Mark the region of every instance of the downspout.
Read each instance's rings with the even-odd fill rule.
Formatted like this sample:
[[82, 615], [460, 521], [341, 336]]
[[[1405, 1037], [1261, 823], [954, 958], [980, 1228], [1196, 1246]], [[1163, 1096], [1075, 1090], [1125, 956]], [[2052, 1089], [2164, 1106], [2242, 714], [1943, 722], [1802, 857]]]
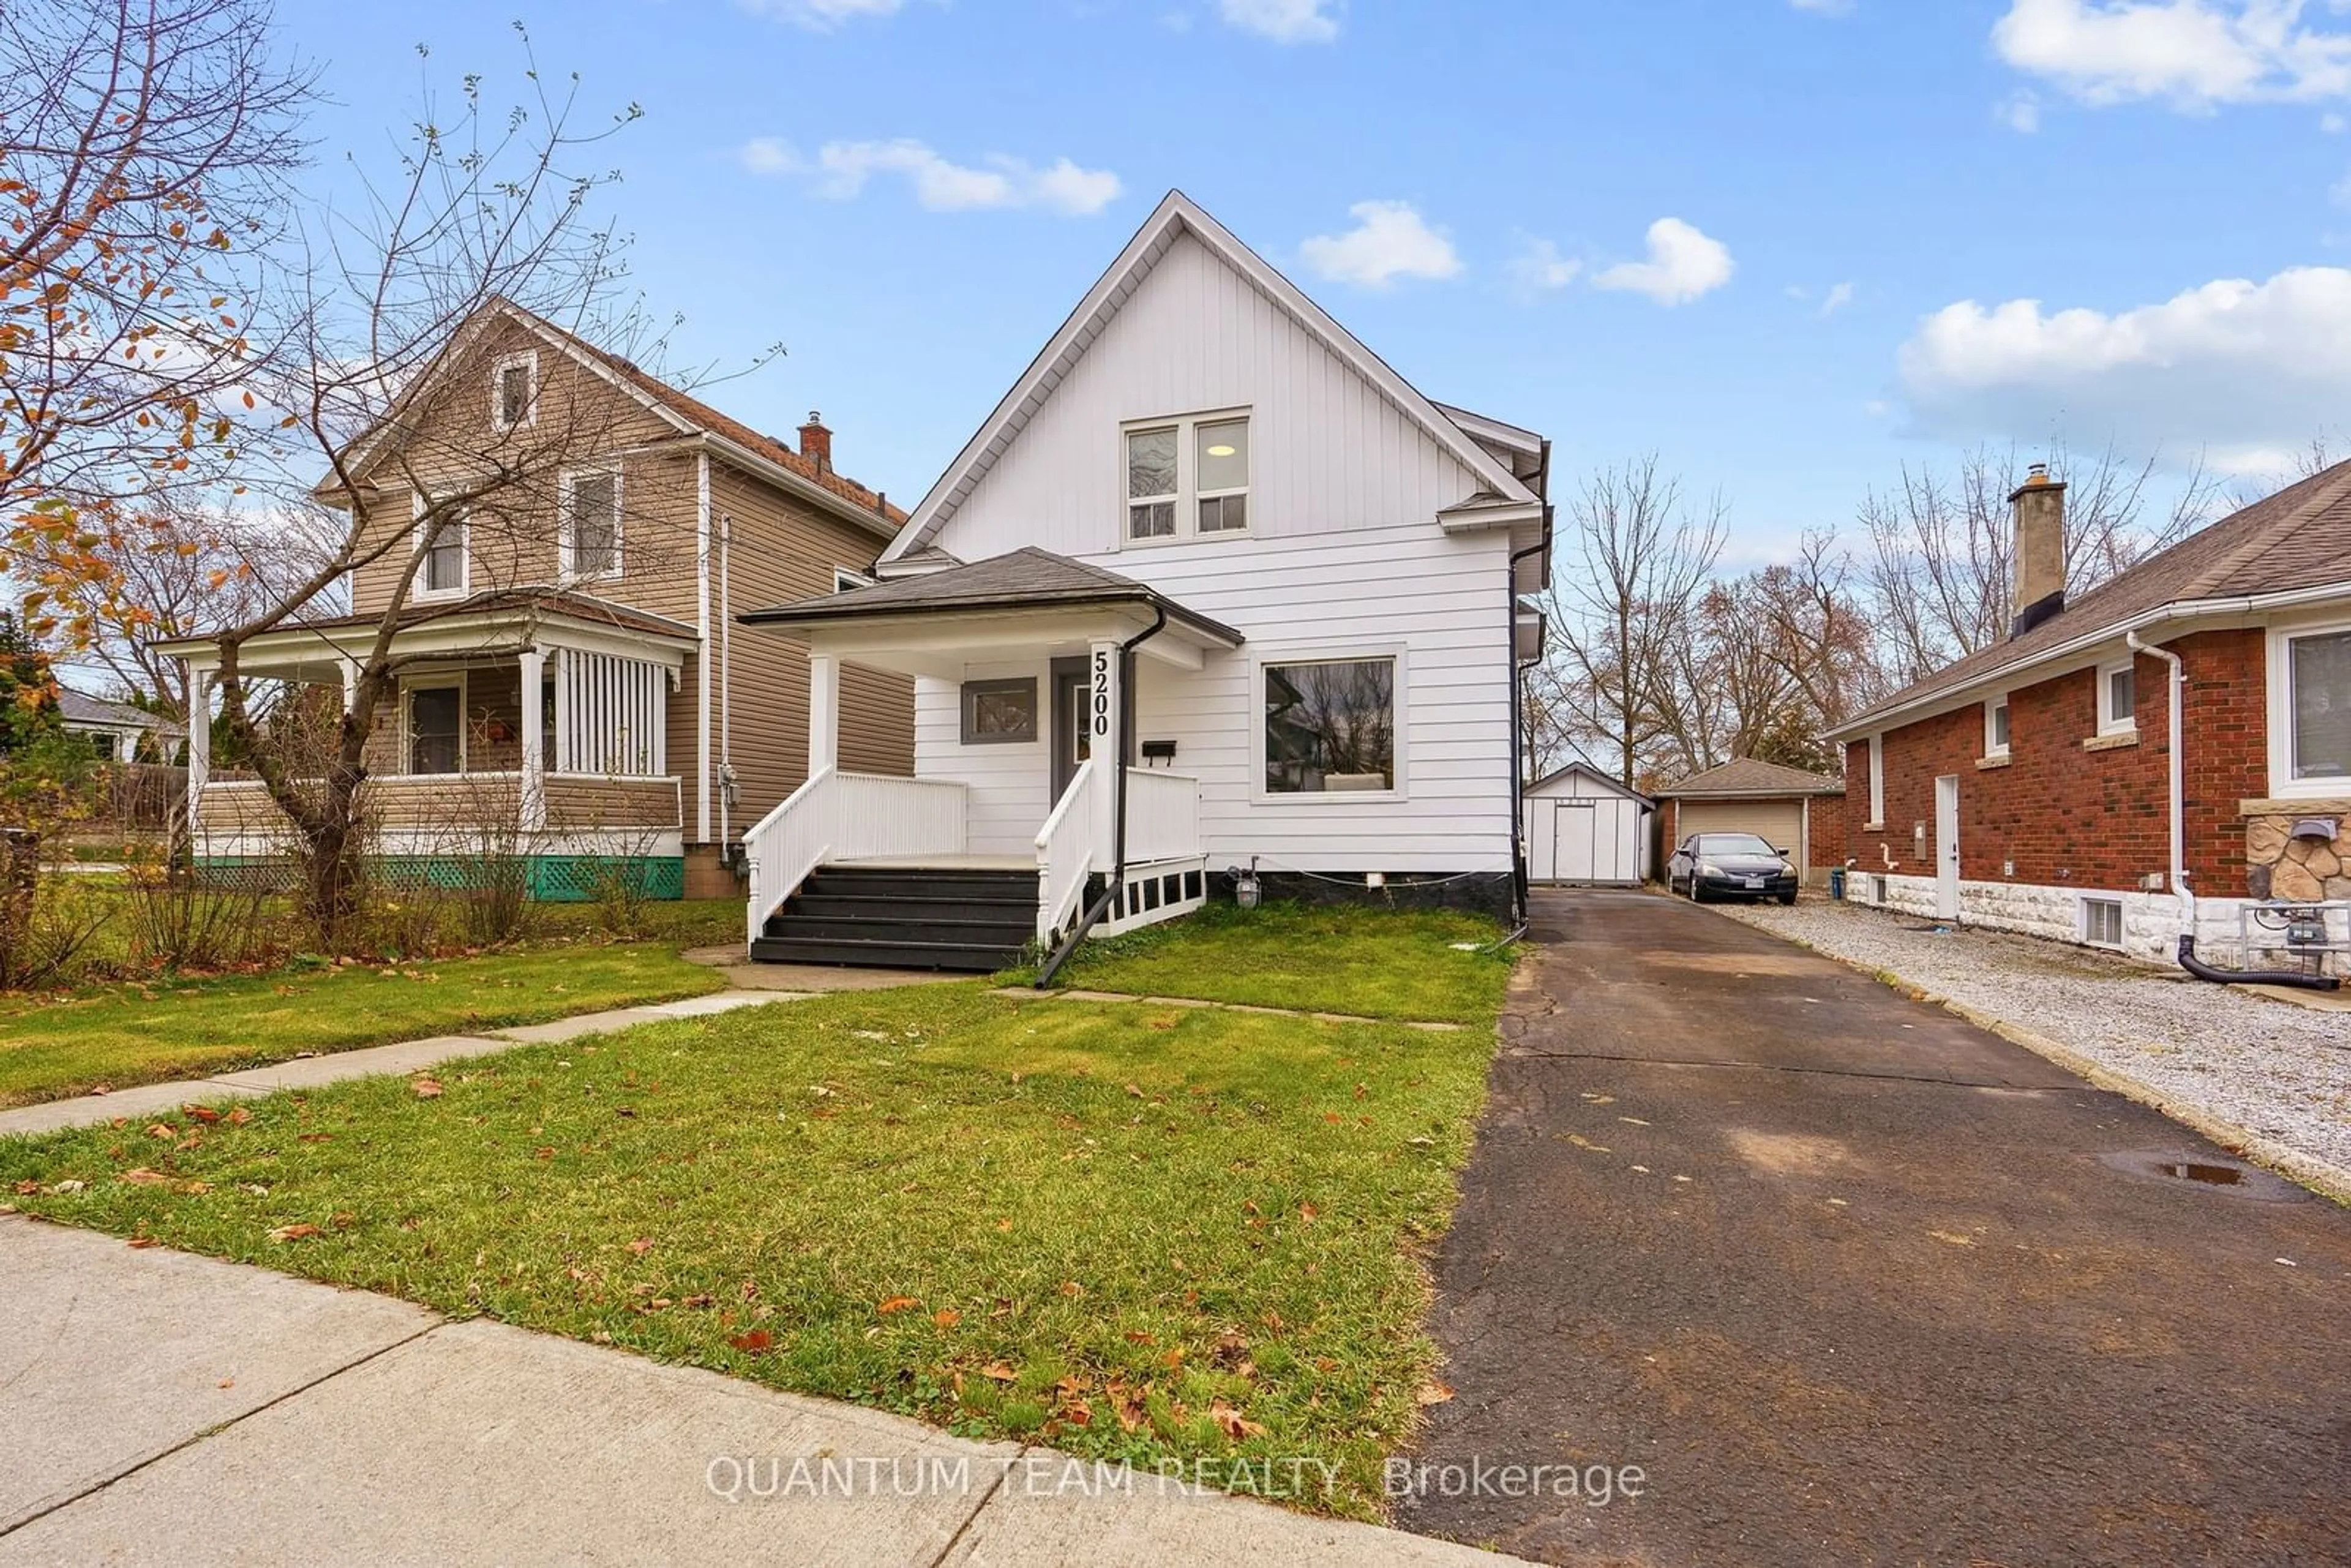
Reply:
[[734, 619], [731, 611], [731, 515], [722, 512], [718, 515], [719, 553], [720, 697], [719, 795], [721, 828], [719, 841], [722, 847], [732, 843], [731, 814], [737, 790], [736, 777], [731, 761], [731, 640]]
[[2146, 643], [2135, 630], [2126, 632], [2125, 643], [2134, 653], [2155, 656], [2168, 665], [2168, 739], [2169, 878], [2180, 904], [2182, 929], [2178, 942], [2177, 959], [2182, 968], [2199, 979], [2219, 983], [2258, 984], [2333, 991], [2340, 988], [2339, 978], [2297, 970], [2246, 971], [2218, 968], [2196, 957], [2197, 904], [2184, 862], [2184, 758], [2183, 748], [2185, 690], [2184, 660], [2168, 648]]
[[1550, 550], [1552, 540], [1553, 509], [1547, 498], [1552, 442], [1547, 436], [1541, 440], [1535, 486], [1536, 496], [1543, 500], [1541, 533], [1535, 544], [1510, 554], [1506, 574], [1507, 631], [1510, 670], [1510, 747], [1509, 808], [1510, 813], [1510, 840], [1512, 849], [1512, 889], [1515, 927], [1504, 942], [1521, 935], [1530, 924], [1529, 903], [1530, 874], [1524, 841], [1525, 735], [1522, 676], [1533, 661], [1520, 661], [1514, 647], [1520, 599], [1515, 585], [1517, 564], [1523, 559]]
[[1113, 866], [1104, 892], [1085, 913], [1040, 971], [1034, 986], [1042, 990], [1120, 896], [1126, 862], [1126, 827], [1128, 782], [1126, 759], [1132, 749], [1134, 706], [1134, 650], [1165, 628], [1166, 615], [1164, 604], [1154, 600], [1154, 623], [1120, 645], [1118, 735], [1114, 737], [1113, 777]]

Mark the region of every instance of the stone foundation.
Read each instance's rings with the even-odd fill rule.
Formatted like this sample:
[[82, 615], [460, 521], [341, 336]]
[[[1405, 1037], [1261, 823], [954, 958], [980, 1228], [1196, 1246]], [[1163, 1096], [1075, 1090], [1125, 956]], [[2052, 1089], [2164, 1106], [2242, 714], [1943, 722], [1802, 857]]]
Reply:
[[[2172, 893], [1962, 881], [1959, 885], [1960, 925], [2011, 932], [2114, 952], [2168, 967], [2176, 965], [2178, 942], [2182, 931], [2179, 902]], [[2281, 951], [2267, 950], [2248, 954], [2240, 939], [2240, 913], [2252, 901], [2236, 898], [2199, 898], [2198, 956], [2221, 967], [2278, 967], [2289, 962]], [[1881, 873], [1886, 898], [1878, 905], [1872, 873], [1859, 868], [1848, 873], [1846, 899], [1925, 920], [1935, 920], [1937, 884], [1933, 878]], [[2083, 904], [2085, 899], [2111, 900], [2122, 905], [2122, 947], [2086, 942]], [[2333, 955], [2328, 973], [2351, 973], [2343, 955]], [[2339, 936], [2346, 916], [2335, 916]]]

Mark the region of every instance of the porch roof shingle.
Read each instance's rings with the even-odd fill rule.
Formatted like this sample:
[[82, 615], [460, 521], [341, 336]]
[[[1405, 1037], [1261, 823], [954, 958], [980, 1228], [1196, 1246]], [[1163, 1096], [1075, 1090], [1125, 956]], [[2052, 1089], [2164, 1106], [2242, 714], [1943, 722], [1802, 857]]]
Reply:
[[1811, 772], [1750, 758], [1740, 758], [1656, 789], [1650, 793], [1660, 799], [1738, 798], [1841, 794], [1844, 787], [1841, 781]]
[[[695, 642], [700, 640], [694, 626], [619, 602], [571, 591], [516, 587], [484, 591], [462, 599], [407, 604], [396, 619], [400, 630], [460, 617], [473, 618], [506, 614], [533, 618], [556, 617], [652, 637]], [[371, 612], [308, 618], [287, 622], [274, 632], [320, 633], [376, 627], [381, 615]], [[171, 653], [212, 646], [213, 639], [201, 635], [155, 643], [156, 651]]]
[[810, 625], [881, 617], [1128, 603], [1148, 605], [1217, 641], [1238, 647], [1246, 640], [1238, 631], [1189, 609], [1144, 582], [1033, 547], [1026, 547], [978, 561], [743, 613], [737, 618], [746, 624]]

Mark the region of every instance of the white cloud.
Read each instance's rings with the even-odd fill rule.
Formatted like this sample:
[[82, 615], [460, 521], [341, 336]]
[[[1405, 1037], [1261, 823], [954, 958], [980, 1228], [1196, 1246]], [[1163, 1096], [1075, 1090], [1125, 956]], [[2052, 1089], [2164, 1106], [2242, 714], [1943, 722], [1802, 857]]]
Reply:
[[1523, 249], [1509, 262], [1509, 274], [1520, 295], [1527, 296], [1564, 288], [1582, 273], [1583, 263], [1578, 258], [1562, 256], [1552, 241], [1531, 237]]
[[1464, 267], [1446, 231], [1431, 227], [1409, 203], [1398, 201], [1369, 201], [1354, 204], [1349, 210], [1358, 225], [1341, 235], [1311, 236], [1299, 247], [1305, 263], [1323, 277], [1376, 287], [1384, 287], [1398, 277], [1448, 278], [1458, 275]]
[[744, 8], [756, 15], [778, 16], [815, 30], [831, 31], [850, 21], [862, 17], [885, 17], [902, 10], [906, 0], [738, 0]]
[[2275, 459], [2306, 441], [2323, 412], [2351, 402], [2351, 269], [2314, 267], [2284, 270], [2265, 281], [2218, 279], [2158, 303], [2111, 314], [2085, 308], [2044, 311], [2039, 301], [2021, 298], [1988, 308], [1970, 299], [1927, 317], [1899, 353], [1900, 376], [1915, 423], [1927, 434], [1950, 436], [2008, 435], [2038, 439], [2061, 427], [2085, 442], [2116, 441], [2131, 450], [2162, 450], [2179, 462], [2203, 453], [2216, 468], [2258, 474], [2284, 466]]
[[1340, 31], [1338, 14], [1344, 0], [1217, 0], [1218, 11], [1226, 24], [1283, 44], [1326, 43], [1335, 40]]
[[1667, 216], [1651, 225], [1646, 234], [1648, 260], [1617, 265], [1597, 274], [1592, 281], [1597, 288], [1639, 292], [1666, 307], [1688, 302], [1728, 283], [1735, 268], [1729, 248], [1683, 220]]
[[2346, 117], [2339, 113], [2330, 111], [2320, 118], [2319, 128], [2325, 134], [2335, 135], [2341, 134], [2347, 129], [2351, 129], [2351, 121], [2346, 121]]
[[1789, 0], [1790, 5], [1796, 10], [1824, 16], [1841, 16], [1850, 14], [1855, 7], [1855, 0]]
[[2037, 95], [2028, 89], [2021, 89], [1993, 106], [1993, 116], [1996, 120], [2019, 134], [2034, 134], [2041, 129], [2040, 100]]
[[2011, 8], [1993, 26], [1992, 45], [2010, 66], [2052, 82], [2092, 105], [2158, 99], [2182, 110], [2204, 111], [2222, 103], [2325, 99], [2351, 93], [2351, 33], [2304, 26], [2305, 0], [2013, 0]]
[[1851, 303], [1855, 297], [1855, 286], [1852, 281], [1842, 281], [1832, 286], [1827, 291], [1819, 308], [1819, 315], [1823, 318], [1829, 317]]
[[933, 211], [1036, 208], [1071, 215], [1089, 215], [1102, 211], [1122, 193], [1122, 183], [1113, 172], [1084, 169], [1065, 157], [1040, 168], [1007, 155], [991, 154], [978, 166], [954, 163], [923, 142], [910, 139], [829, 142], [810, 162], [779, 139], [763, 136], [746, 142], [737, 153], [745, 170], [759, 175], [808, 177], [820, 195], [840, 200], [853, 198], [877, 173], [904, 176], [920, 205]]

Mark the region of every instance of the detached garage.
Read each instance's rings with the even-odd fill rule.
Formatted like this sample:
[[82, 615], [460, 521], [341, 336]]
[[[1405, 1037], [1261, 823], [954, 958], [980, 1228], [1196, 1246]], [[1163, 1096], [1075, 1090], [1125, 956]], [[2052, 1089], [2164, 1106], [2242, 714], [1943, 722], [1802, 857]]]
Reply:
[[1649, 820], [1656, 802], [1624, 787], [1586, 764], [1578, 761], [1529, 787], [1524, 793], [1525, 828], [1530, 880], [1537, 883], [1583, 885], [1636, 885], [1648, 875]]
[[[1662, 853], [1667, 854], [1695, 832], [1744, 832], [1756, 834], [1787, 853], [1808, 883], [1812, 878], [1814, 811], [1823, 798], [1833, 798], [1825, 810], [1834, 810], [1844, 790], [1841, 780], [1751, 758], [1740, 758], [1658, 789]], [[1823, 849], [1834, 850], [1833, 834], [1823, 837]]]

